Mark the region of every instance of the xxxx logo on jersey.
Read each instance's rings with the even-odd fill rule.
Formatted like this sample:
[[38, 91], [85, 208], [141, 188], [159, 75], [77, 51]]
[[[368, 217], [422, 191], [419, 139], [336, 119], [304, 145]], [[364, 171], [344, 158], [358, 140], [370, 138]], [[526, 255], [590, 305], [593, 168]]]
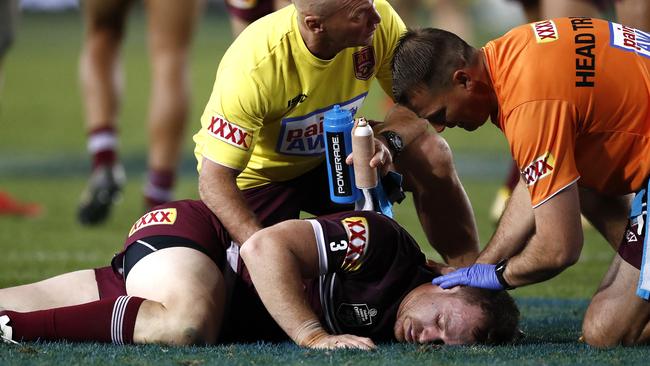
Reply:
[[242, 127], [228, 121], [222, 116], [217, 114], [217, 115], [211, 117], [211, 121], [207, 128], [207, 132], [212, 136], [220, 140], [243, 150], [249, 150], [251, 145], [253, 136], [251, 131], [247, 130]]
[[545, 20], [539, 22], [531, 23], [536, 39], [537, 43], [546, 43], [555, 41], [559, 39], [558, 32], [557, 28], [555, 24], [552, 20]]
[[349, 217], [342, 220], [343, 225], [347, 233], [349, 240], [348, 246], [344, 261], [341, 268], [349, 273], [357, 270], [362, 266], [365, 253], [366, 253], [369, 239], [369, 226], [366, 218], [362, 217]]
[[539, 157], [529, 164], [521, 173], [524, 180], [528, 186], [535, 184], [538, 180], [547, 176], [551, 174], [554, 169], [555, 160], [551, 154], [548, 152], [543, 155]]
[[153, 225], [173, 225], [177, 218], [177, 212], [176, 208], [164, 208], [166, 209], [161, 209], [150, 212], [144, 215], [133, 224], [129, 233], [129, 237], [139, 230]]

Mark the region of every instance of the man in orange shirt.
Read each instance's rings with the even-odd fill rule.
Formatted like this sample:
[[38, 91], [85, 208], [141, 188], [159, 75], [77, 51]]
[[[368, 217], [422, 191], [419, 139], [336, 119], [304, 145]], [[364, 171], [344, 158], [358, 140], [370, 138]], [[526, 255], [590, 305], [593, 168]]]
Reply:
[[[650, 168], [650, 111], [648, 104], [650, 84], [650, 34], [618, 24], [590, 18], [559, 18], [520, 26], [478, 50], [447, 31], [428, 29], [408, 32], [399, 42], [393, 62], [393, 92], [396, 101], [409, 107], [441, 131], [446, 127], [458, 126], [472, 132], [489, 118], [505, 133], [513, 157], [521, 172], [521, 178], [495, 233], [475, 264], [436, 279], [434, 283], [446, 288], [462, 285], [495, 289], [510, 288], [541, 282], [554, 276], [578, 260], [584, 242], [579, 213], [584, 214], [618, 252], [604, 280], [589, 307], [583, 325], [584, 340], [595, 346], [647, 343], [650, 336], [649, 274], [644, 269], [643, 248], [647, 220], [642, 213]], [[630, 193], [639, 192], [633, 202]]]

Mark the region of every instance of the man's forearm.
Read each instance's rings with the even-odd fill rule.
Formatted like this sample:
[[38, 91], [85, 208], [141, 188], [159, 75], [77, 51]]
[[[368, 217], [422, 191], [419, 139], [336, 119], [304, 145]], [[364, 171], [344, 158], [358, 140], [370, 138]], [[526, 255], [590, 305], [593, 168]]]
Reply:
[[535, 217], [537, 224], [535, 233], [521, 253], [509, 259], [503, 278], [512, 286], [520, 286], [540, 282], [552, 278], [577, 261], [580, 255], [583, 244], [583, 234], [580, 219], [580, 206], [577, 186], [575, 182], [557, 194], [535, 209]]
[[[206, 205], [210, 208], [224, 226], [230, 235], [237, 243], [242, 244], [251, 236], [256, 232], [262, 228], [255, 214], [249, 207], [242, 193], [237, 186], [235, 182], [235, 176], [229, 176], [222, 174], [212, 174], [202, 171], [199, 180], [199, 190], [201, 198]], [[209, 168], [204, 164], [204, 169]]]
[[526, 186], [520, 181], [515, 188], [504, 212], [495, 233], [486, 247], [479, 256], [476, 263], [489, 263], [494, 264], [503, 259], [509, 258], [519, 253], [527, 243], [534, 231], [535, 227], [535, 222], [532, 208]]

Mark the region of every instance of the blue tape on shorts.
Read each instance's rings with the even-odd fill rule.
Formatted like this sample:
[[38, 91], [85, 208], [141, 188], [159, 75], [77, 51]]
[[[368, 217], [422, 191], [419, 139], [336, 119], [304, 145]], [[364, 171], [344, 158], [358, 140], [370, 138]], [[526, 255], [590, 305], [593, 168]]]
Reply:
[[[641, 263], [639, 280], [636, 293], [639, 297], [645, 300], [650, 299], [650, 268], [646, 267], [646, 266], [650, 265], [647, 261], [647, 257], [650, 250], [648, 247], [648, 237], [649, 239], [648, 231], [650, 227], [650, 221], [647, 214], [646, 215], [644, 225], [644, 231], [645, 229], [644, 237], [642, 259]], [[632, 217], [636, 217], [643, 214], [643, 196], [646, 196], [646, 213], [648, 206], [648, 195], [650, 192], [650, 179], [648, 179], [645, 189], [641, 189], [635, 196], [632, 205], [630, 216]]]

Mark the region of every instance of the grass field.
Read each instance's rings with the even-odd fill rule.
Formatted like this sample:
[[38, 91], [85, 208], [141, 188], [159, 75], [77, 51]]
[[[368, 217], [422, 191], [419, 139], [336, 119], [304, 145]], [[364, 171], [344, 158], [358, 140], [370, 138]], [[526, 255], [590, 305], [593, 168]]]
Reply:
[[[22, 199], [41, 203], [47, 211], [36, 220], [0, 216], [0, 287], [30, 282], [70, 270], [105, 265], [122, 244], [127, 230], [142, 211], [141, 191], [147, 142], [144, 127], [149, 81], [143, 15], [137, 10], [129, 24], [129, 35], [123, 51], [127, 82], [120, 120], [121, 152], [129, 178], [123, 199], [105, 225], [93, 228], [81, 227], [75, 220], [76, 205], [89, 169], [77, 79], [77, 60], [82, 31], [79, 13], [51, 14], [23, 14], [17, 41], [4, 64], [5, 76], [0, 98], [0, 188]], [[604, 351], [591, 349], [577, 342], [582, 315], [614, 253], [592, 229], [586, 229], [585, 248], [579, 263], [549, 282], [512, 291], [522, 308], [523, 328], [528, 336], [518, 344], [502, 347], [448, 347], [387, 345], [374, 352], [321, 352], [302, 350], [290, 344], [232, 345], [206, 348], [120, 347], [105, 345], [72, 345], [64, 343], [38, 343], [17, 347], [0, 345], [0, 364], [158, 364], [191, 365], [214, 364], [441, 364], [647, 364], [649, 353], [645, 347]], [[454, 151], [459, 171], [474, 207], [483, 244], [487, 241], [493, 228], [488, 218], [489, 205], [506, 171], [509, 160], [505, 142], [494, 127], [486, 126], [474, 134], [451, 130], [444, 132]], [[198, 118], [209, 95], [217, 64], [230, 39], [227, 18], [211, 10], [203, 19], [194, 45], [192, 61], [193, 78], [192, 125], [188, 130], [177, 198], [197, 198], [191, 135], [199, 126]], [[409, 229], [421, 243], [426, 243], [411, 205], [407, 202], [396, 208], [398, 220]], [[381, 119], [381, 91], [373, 90], [362, 114]]]

